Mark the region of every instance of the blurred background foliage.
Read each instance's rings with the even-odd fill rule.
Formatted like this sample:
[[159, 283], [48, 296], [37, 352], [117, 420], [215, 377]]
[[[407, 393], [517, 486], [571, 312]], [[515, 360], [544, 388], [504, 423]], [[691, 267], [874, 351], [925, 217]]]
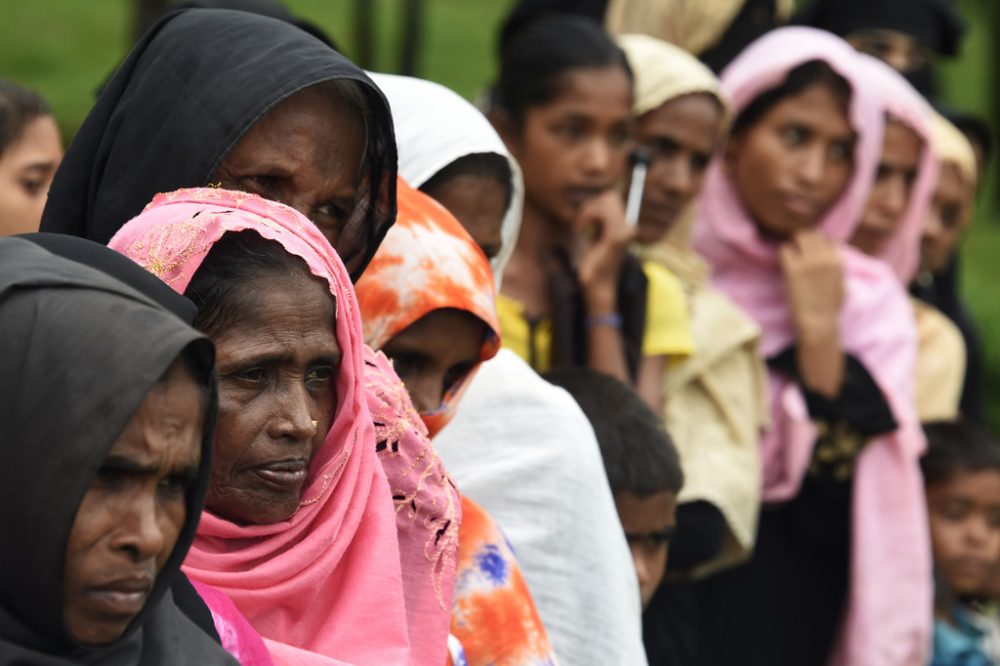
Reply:
[[[81, 124], [93, 102], [96, 90], [131, 47], [138, 18], [138, 0], [0, 0], [0, 76], [40, 91], [52, 104], [67, 144]], [[357, 9], [363, 2], [371, 20], [371, 56], [374, 69], [397, 72], [406, 38], [407, 8], [419, 3], [422, 9], [415, 66], [419, 75], [443, 83], [470, 99], [483, 90], [494, 76], [496, 64], [496, 30], [513, 0], [284, 0], [290, 11], [326, 30], [349, 56], [357, 60], [362, 43], [357, 37]], [[963, 248], [963, 289], [980, 326], [985, 348], [987, 398], [994, 427], [1000, 431], [1000, 268], [1000, 226], [997, 222], [1000, 171], [995, 157], [984, 185], [977, 216]], [[938, 65], [941, 98], [953, 106], [978, 113], [989, 119], [996, 136], [1000, 82], [996, 45], [1000, 40], [1000, 0], [956, 0], [970, 27], [959, 57]]]

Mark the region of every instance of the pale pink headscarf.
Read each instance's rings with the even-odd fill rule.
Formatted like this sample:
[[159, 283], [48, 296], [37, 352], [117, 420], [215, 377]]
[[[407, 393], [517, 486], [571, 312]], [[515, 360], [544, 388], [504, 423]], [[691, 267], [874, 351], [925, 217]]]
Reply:
[[[842, 244], [841, 251], [846, 297], [839, 321], [842, 349], [858, 358], [879, 384], [899, 425], [896, 431], [868, 443], [857, 458], [853, 484], [851, 578], [847, 614], [834, 662], [860, 666], [907, 666], [926, 663], [932, 619], [932, 574], [927, 519], [918, 460], [925, 444], [915, 410], [914, 385], [917, 339], [912, 310], [900, 283], [888, 266], [846, 245], [863, 210], [882, 149], [884, 119], [875, 92], [863, 76], [859, 55], [838, 37], [810, 28], [781, 28], [752, 43], [723, 73], [721, 82], [737, 116], [758, 96], [781, 83], [792, 68], [812, 60], [823, 60], [849, 82], [852, 88], [848, 119], [857, 134], [853, 175], [843, 193], [819, 221], [818, 229]], [[694, 237], [696, 249], [712, 264], [714, 284], [740, 305], [762, 328], [761, 352], [772, 357], [794, 342], [795, 334], [775, 244], [763, 239], [717, 157], [707, 173]], [[812, 455], [817, 433], [798, 385], [779, 374], [770, 372], [772, 427], [762, 440], [765, 503], [787, 501], [797, 495]]]
[[120, 229], [108, 244], [162, 279], [182, 294], [215, 242], [226, 233], [252, 230], [306, 261], [312, 273], [327, 282], [337, 305], [334, 326], [342, 357], [336, 384], [338, 404], [331, 430], [312, 460], [301, 504], [292, 518], [271, 525], [238, 525], [205, 510], [183, 570], [192, 578], [224, 592], [263, 637], [277, 664], [410, 664], [411, 659], [396, 527], [389, 487], [376, 455], [376, 438], [365, 395], [364, 347], [359, 313], [349, 276], [333, 249], [312, 223], [292, 209], [250, 194], [198, 187], [156, 196], [143, 212]]
[[918, 268], [922, 228], [929, 209], [937, 181], [939, 169], [937, 158], [933, 151], [931, 135], [931, 109], [925, 99], [896, 71], [881, 61], [865, 54], [859, 54], [864, 80], [876, 93], [880, 107], [891, 119], [900, 122], [917, 134], [923, 144], [923, 148], [916, 178], [911, 190], [910, 200], [897, 230], [877, 255], [891, 266], [902, 284], [908, 285], [915, 275]]

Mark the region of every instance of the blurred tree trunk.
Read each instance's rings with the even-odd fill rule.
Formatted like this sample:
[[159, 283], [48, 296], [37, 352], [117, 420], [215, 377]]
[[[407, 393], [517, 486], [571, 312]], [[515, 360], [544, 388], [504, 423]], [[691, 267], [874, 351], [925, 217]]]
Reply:
[[169, 0], [133, 0], [133, 41], [137, 41], [165, 12], [169, 4]]
[[369, 70], [374, 69], [374, 52], [375, 48], [374, 37], [374, 10], [375, 0], [355, 0], [354, 7], [354, 29], [356, 42], [357, 64], [363, 68]]
[[423, 16], [424, 4], [422, 0], [403, 0], [403, 7], [401, 33], [401, 46], [399, 68], [399, 73], [410, 76], [418, 76], [419, 62], [420, 39], [423, 26]]
[[990, 88], [990, 109], [989, 120], [993, 134], [992, 138], [994, 151], [992, 159], [994, 163], [993, 172], [997, 180], [994, 184], [997, 192], [1000, 192], [1000, 169], [995, 166], [1000, 153], [997, 149], [1000, 130], [1000, 91], [1000, 64], [997, 59], [1000, 55], [1000, 49], [997, 44], [1000, 40], [1000, 8], [995, 0], [985, 2], [990, 22], [990, 51], [988, 61], [991, 65], [992, 81]]

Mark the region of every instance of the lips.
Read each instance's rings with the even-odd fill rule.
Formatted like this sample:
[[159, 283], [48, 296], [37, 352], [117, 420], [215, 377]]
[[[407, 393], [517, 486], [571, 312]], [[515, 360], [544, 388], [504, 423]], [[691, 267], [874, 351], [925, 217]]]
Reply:
[[300, 458], [275, 461], [256, 467], [252, 471], [268, 485], [281, 492], [297, 491], [301, 488], [306, 479], [308, 468], [308, 461]]
[[663, 227], [667, 227], [671, 225], [676, 217], [682, 209], [682, 203], [674, 203], [645, 199], [643, 202], [643, 212], [652, 218]]
[[795, 216], [800, 218], [813, 219], [818, 212], [818, 205], [814, 198], [796, 194], [783, 194], [779, 197], [784, 208]]
[[955, 570], [966, 575], [981, 575], [990, 570], [995, 563], [989, 559], [970, 556], [956, 558], [953, 562]]
[[571, 187], [566, 190], [566, 198], [572, 204], [574, 208], [581, 208], [587, 201], [596, 197], [603, 193], [608, 187]]
[[143, 609], [152, 587], [153, 580], [149, 577], [141, 576], [133, 578], [121, 579], [90, 588], [85, 593], [91, 607], [95, 613], [109, 616], [122, 617], [131, 617], [136, 615]]

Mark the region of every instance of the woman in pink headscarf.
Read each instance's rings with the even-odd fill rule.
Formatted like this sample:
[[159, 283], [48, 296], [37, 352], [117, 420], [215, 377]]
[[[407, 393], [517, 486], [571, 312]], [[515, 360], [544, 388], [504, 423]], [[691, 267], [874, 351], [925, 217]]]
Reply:
[[916, 333], [904, 288], [888, 266], [847, 245], [864, 207], [881, 152], [884, 120], [873, 91], [860, 74], [859, 57], [847, 44], [829, 34], [801, 27], [774, 31], [751, 46], [722, 74], [723, 88], [732, 100], [735, 120], [730, 141], [708, 172], [695, 231], [695, 246], [712, 263], [714, 283], [747, 312], [763, 330], [761, 349], [768, 361], [772, 424], [762, 443], [764, 503], [754, 558], [748, 565], [719, 576], [720, 612], [713, 620], [714, 640], [706, 641], [707, 663], [899, 665], [922, 664], [927, 654], [932, 606], [930, 557], [918, 459], [924, 444], [914, 406]]
[[[369, 376], [356, 299], [344, 266], [320, 231], [294, 209], [247, 194], [200, 187], [161, 195], [116, 234], [110, 245], [160, 277], [199, 306], [195, 324], [214, 340], [220, 377], [220, 413], [209, 499], [184, 570], [195, 581], [224, 593], [264, 639], [277, 664], [426, 664], [411, 646], [410, 635], [435, 633], [434, 618], [407, 617], [400, 549], [389, 483], [376, 452], [380, 435], [369, 408]], [[446, 656], [445, 636], [437, 648], [442, 663]], [[422, 556], [434, 562], [435, 551], [428, 549]], [[407, 433], [393, 432], [394, 442]], [[428, 473], [426, 483], [439, 481]]]
[[[852, 245], [869, 255], [882, 259], [892, 267], [901, 283], [908, 286], [915, 277], [918, 269], [922, 228], [929, 213], [940, 167], [933, 149], [931, 118], [933, 112], [926, 101], [902, 76], [879, 60], [862, 55], [866, 79], [872, 84], [886, 117], [885, 137], [877, 176], [860, 222], [851, 239]], [[960, 414], [960, 402], [966, 367], [966, 348], [960, 330], [934, 306], [911, 297], [917, 327], [919, 344], [916, 375], [916, 405], [921, 422], [957, 419]]]

